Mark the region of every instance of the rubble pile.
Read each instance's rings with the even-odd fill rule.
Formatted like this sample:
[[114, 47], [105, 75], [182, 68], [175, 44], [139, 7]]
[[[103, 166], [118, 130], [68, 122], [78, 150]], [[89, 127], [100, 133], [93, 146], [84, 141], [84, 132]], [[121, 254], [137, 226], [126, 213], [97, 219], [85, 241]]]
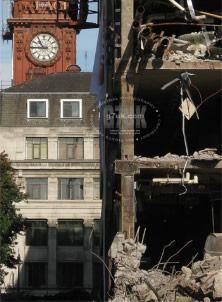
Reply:
[[142, 256], [146, 250], [146, 246], [139, 242], [137, 242], [133, 239], [125, 239], [120, 232], [116, 236], [110, 250], [110, 257], [112, 258], [115, 268], [115, 273], [113, 278], [114, 284], [114, 296], [107, 302], [194, 302], [203, 302], [222, 301], [222, 256], [209, 256], [204, 260], [193, 263], [191, 268], [183, 266], [180, 272], [169, 273], [165, 271], [158, 269], [159, 265], [150, 270], [146, 271], [139, 268]]
[[[193, 153], [194, 154], [189, 156], [188, 159], [193, 160], [222, 160], [222, 155], [219, 155], [215, 152], [217, 152], [217, 149], [213, 148], [205, 148], [205, 149], [198, 151], [196, 151]], [[161, 157], [160, 156], [156, 156], [152, 158], [147, 158], [136, 156], [133, 158], [136, 160], [162, 160], [166, 161], [168, 160], [170, 161], [184, 159], [188, 158], [184, 155], [180, 156], [176, 154], [168, 153], [167, 154]]]

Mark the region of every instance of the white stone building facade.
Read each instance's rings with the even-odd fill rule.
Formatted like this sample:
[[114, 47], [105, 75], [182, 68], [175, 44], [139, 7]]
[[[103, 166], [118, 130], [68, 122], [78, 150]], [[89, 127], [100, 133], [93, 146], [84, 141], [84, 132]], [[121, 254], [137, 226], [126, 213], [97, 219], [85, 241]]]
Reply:
[[[15, 170], [16, 181], [28, 195], [27, 199], [17, 205], [21, 214], [28, 220], [28, 227], [26, 233], [18, 238], [18, 244], [15, 248], [16, 255], [20, 257], [22, 263], [16, 269], [9, 272], [5, 281], [5, 287], [20, 293], [37, 294], [52, 294], [77, 288], [86, 290], [90, 292], [95, 284], [94, 276], [98, 274], [98, 267], [93, 258], [91, 250], [98, 252], [99, 244], [99, 224], [101, 212], [100, 184], [99, 144], [98, 116], [94, 98], [88, 93], [91, 74], [73, 74], [55, 74], [17, 86], [8, 89], [1, 93], [0, 150], [7, 153]], [[69, 85], [71, 80], [73, 84], [72, 88], [65, 86]], [[76, 83], [80, 76], [81, 84]], [[36, 91], [39, 86], [41, 91]], [[60, 86], [62, 81], [64, 86]]]

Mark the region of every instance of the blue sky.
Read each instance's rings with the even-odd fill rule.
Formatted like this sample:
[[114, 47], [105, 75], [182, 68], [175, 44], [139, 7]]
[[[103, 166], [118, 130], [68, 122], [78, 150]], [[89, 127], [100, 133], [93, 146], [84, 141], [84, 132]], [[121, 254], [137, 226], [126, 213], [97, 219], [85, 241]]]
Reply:
[[[77, 63], [81, 68], [82, 72], [89, 72], [93, 70], [93, 66], [98, 34], [98, 29], [83, 29], [77, 37], [77, 43], [76, 47], [77, 51]], [[9, 85], [12, 75], [12, 41], [4, 41], [0, 37], [0, 88], [5, 88], [5, 85]], [[1, 23], [6, 20], [8, 13], [6, 5], [7, 0], [0, 0], [1, 9]], [[92, 14], [87, 20], [92, 22], [94, 18]], [[2, 5], [3, 2], [3, 7]]]

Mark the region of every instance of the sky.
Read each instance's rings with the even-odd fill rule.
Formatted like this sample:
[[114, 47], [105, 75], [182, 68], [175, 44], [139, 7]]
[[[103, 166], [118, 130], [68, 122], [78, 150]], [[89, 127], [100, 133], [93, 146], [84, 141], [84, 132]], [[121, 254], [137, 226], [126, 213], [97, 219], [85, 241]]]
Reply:
[[[77, 37], [76, 49], [77, 51], [77, 63], [81, 68], [82, 72], [91, 72], [93, 69], [94, 59], [97, 41], [98, 29], [83, 29]], [[0, 40], [0, 89], [9, 87], [11, 82], [12, 74], [12, 41], [3, 41], [1, 35]], [[2, 23], [6, 21], [8, 15], [9, 17], [9, 10], [7, 6], [8, 0], [0, 0], [1, 22], [1, 28], [0, 32], [2, 36]], [[92, 14], [87, 21], [93, 21], [94, 18]]]

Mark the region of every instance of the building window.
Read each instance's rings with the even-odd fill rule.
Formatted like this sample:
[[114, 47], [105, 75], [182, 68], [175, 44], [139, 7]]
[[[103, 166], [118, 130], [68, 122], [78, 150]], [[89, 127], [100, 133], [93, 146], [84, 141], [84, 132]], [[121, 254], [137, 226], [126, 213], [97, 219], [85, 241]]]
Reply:
[[46, 138], [26, 138], [26, 149], [27, 159], [47, 159], [48, 147], [48, 139]]
[[83, 159], [83, 138], [59, 138], [58, 141], [58, 147], [59, 159]]
[[96, 289], [96, 293], [100, 294], [99, 293], [101, 289], [101, 276], [103, 276], [103, 263], [98, 262], [94, 262], [93, 265], [93, 286], [95, 291]]
[[96, 199], [100, 199], [100, 179], [98, 178], [94, 178], [93, 181], [93, 198]]
[[94, 138], [93, 154], [93, 156], [94, 159], [99, 159], [100, 157], [100, 149], [99, 142], [99, 138]]
[[84, 268], [83, 263], [78, 262], [74, 263], [66, 262], [59, 262], [61, 263], [57, 263], [57, 287], [68, 288], [82, 287], [83, 285], [83, 270]]
[[28, 226], [26, 232], [26, 245], [29, 246], [47, 246], [48, 240], [48, 228], [47, 221], [45, 220], [28, 220]]
[[25, 269], [26, 283], [28, 287], [36, 288], [40, 288], [47, 287], [47, 263], [31, 262], [26, 262], [25, 265]]
[[48, 179], [44, 178], [27, 178], [26, 181], [26, 190], [28, 194], [28, 199], [35, 200], [47, 200], [48, 198]]
[[60, 178], [62, 179], [58, 179], [58, 199], [61, 200], [82, 200], [83, 198], [83, 179], [81, 178]]
[[96, 220], [94, 220], [93, 231], [93, 240], [94, 246], [99, 246], [100, 242], [100, 220], [98, 219]]
[[58, 236], [57, 241], [59, 246], [79, 246], [83, 245], [83, 222], [80, 220], [59, 220], [58, 223], [57, 234]]
[[80, 99], [61, 99], [61, 118], [82, 118], [82, 100]]
[[27, 106], [27, 117], [30, 118], [48, 118], [48, 99], [28, 99]]

